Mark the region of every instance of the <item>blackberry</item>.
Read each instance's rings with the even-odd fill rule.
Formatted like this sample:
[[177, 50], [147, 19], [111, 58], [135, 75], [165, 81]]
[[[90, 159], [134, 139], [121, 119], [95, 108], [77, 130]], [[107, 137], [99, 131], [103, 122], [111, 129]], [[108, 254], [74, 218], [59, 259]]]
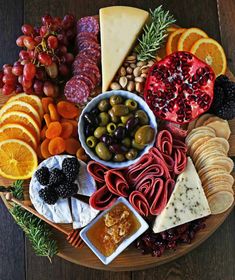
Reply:
[[55, 187], [55, 190], [58, 196], [62, 198], [68, 198], [72, 196], [77, 193], [78, 189], [78, 188], [77, 184], [69, 182], [64, 182], [66, 183], [60, 184], [61, 185]]
[[65, 179], [66, 179], [64, 174], [63, 174], [62, 170], [61, 170], [57, 168], [53, 169], [50, 173], [49, 180], [49, 185], [57, 185], [65, 181]]
[[36, 178], [40, 184], [46, 186], [49, 182], [49, 177], [50, 173], [47, 167], [41, 167], [41, 168], [37, 170], [35, 174]]
[[217, 111], [216, 114], [217, 116], [227, 120], [233, 119], [235, 116], [235, 100], [230, 100], [232, 101], [227, 102], [220, 107]]
[[215, 86], [214, 91], [214, 98], [210, 109], [213, 113], [217, 113], [215, 112], [223, 105], [225, 97], [223, 88], [220, 86]]
[[223, 88], [224, 90], [225, 96], [226, 94], [226, 99], [235, 99], [235, 83], [231, 81], [227, 83], [226, 83]]
[[71, 158], [65, 158], [63, 161], [62, 166], [62, 170], [64, 174], [65, 175], [68, 182], [75, 182], [73, 181], [77, 178], [80, 166], [79, 162], [78, 162], [77, 158], [73, 157]]
[[40, 190], [39, 193], [40, 199], [41, 197], [44, 201], [46, 203], [52, 205], [50, 204], [55, 204], [57, 202], [58, 198], [59, 198], [57, 193], [56, 193], [54, 189], [48, 187], [44, 187], [46, 188]]
[[229, 81], [229, 78], [225, 75], [221, 75], [217, 77], [215, 81], [215, 84], [218, 85], [223, 85]]

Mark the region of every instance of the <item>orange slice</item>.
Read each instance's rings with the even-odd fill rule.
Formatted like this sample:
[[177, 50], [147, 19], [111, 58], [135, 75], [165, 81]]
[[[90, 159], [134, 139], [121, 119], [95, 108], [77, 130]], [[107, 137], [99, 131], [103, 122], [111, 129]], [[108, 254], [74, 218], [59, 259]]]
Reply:
[[186, 29], [182, 28], [180, 28], [176, 30], [169, 35], [166, 45], [166, 54], [168, 55], [178, 50], [178, 41], [180, 37], [182, 34]]
[[30, 130], [19, 124], [4, 124], [0, 129], [0, 141], [6, 140], [9, 139], [18, 139], [28, 143], [35, 151], [37, 147], [37, 141], [36, 139], [30, 131]]
[[208, 35], [202, 30], [198, 28], [190, 28], [183, 32], [179, 39], [178, 44], [178, 51], [190, 51], [195, 42], [202, 38], [208, 38]]
[[193, 46], [190, 51], [192, 53], [212, 67], [217, 77], [218, 76], [222, 74], [225, 74], [227, 66], [227, 62], [225, 53], [222, 47], [216, 40], [209, 38], [204, 38], [199, 40], [193, 45]]
[[34, 171], [37, 167], [38, 162], [36, 153], [31, 146], [23, 141], [16, 139], [9, 139], [0, 142], [0, 159], [1, 157], [0, 166], [0, 175], [6, 178], [17, 180], [15, 179], [27, 179], [31, 177]]
[[23, 101], [28, 103], [34, 107], [39, 114], [42, 119], [43, 115], [43, 110], [41, 101], [39, 97], [35, 95], [29, 95], [25, 93], [22, 93], [15, 95], [10, 98], [9, 97], [8, 103], [17, 100]]
[[38, 141], [40, 138], [40, 129], [38, 124], [37, 123], [31, 116], [24, 112], [15, 111], [11, 111], [6, 113], [1, 117], [1, 125], [12, 123], [11, 124], [17, 123], [15, 124], [20, 124], [28, 128], [33, 131], [34, 135]]
[[41, 123], [40, 115], [39, 114], [33, 106], [26, 102], [17, 100], [9, 103], [7, 103], [1, 108], [0, 113], [0, 118], [6, 113], [12, 111], [17, 111], [24, 112], [28, 114], [39, 124]]

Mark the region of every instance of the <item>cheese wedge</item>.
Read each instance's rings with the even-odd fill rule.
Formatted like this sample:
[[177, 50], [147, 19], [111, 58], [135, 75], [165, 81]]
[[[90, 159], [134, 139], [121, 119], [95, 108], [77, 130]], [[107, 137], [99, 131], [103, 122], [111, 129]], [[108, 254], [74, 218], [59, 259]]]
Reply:
[[211, 213], [201, 182], [193, 163], [190, 157], [188, 157], [187, 165], [185, 171], [178, 176], [175, 187], [169, 200], [165, 208], [161, 213], [156, 219], [153, 225], [153, 232], [158, 233], [191, 221], [210, 215]]
[[103, 8], [99, 10], [100, 27], [101, 39], [101, 50], [102, 72], [102, 90], [103, 92], [107, 90], [115, 75], [125, 58], [131, 50], [149, 15], [147, 11], [136, 8], [124, 6], [113, 6], [109, 7]]

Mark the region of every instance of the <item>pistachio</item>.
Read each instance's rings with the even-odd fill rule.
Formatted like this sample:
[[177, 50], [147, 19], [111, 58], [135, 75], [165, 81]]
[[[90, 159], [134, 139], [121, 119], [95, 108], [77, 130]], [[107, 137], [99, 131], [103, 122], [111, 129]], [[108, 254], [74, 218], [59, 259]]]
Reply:
[[145, 80], [143, 77], [135, 77], [135, 82], [143, 83]]
[[147, 62], [145, 61], [138, 61], [137, 64], [137, 66], [141, 67], [147, 64]]
[[138, 93], [142, 93], [144, 88], [144, 84], [139, 82], [138, 81], [135, 85], [135, 89]]
[[136, 67], [133, 71], [133, 75], [136, 77], [139, 77], [141, 73], [140, 67]]
[[143, 73], [147, 74], [149, 70], [149, 67], [147, 66], [143, 66], [141, 69], [141, 73]]
[[134, 78], [134, 76], [132, 75], [128, 75], [126, 76], [128, 80], [133, 80]]
[[124, 88], [127, 86], [128, 80], [126, 77], [122, 76], [121, 78], [120, 76], [119, 83], [123, 89]]
[[155, 62], [156, 61], [150, 60], [148, 62], [148, 66], [152, 66]]
[[135, 87], [135, 83], [133, 81], [129, 81], [127, 85], [127, 90], [132, 92], [133, 90], [134, 92]]
[[113, 90], [117, 90], [121, 89], [121, 85], [120, 87], [119, 83], [115, 82], [112, 82], [110, 86], [111, 89]]
[[136, 64], [135, 63], [131, 63], [130, 66], [130, 67], [134, 69], [135, 67], [136, 69]]
[[125, 76], [126, 75], [126, 71], [125, 67], [122, 66], [119, 70], [118, 74], [121, 76]]
[[147, 74], [145, 73], [143, 73], [139, 76], [146, 79], [147, 78]]
[[132, 68], [128, 66], [126, 69], [126, 73], [128, 74], [132, 74], [133, 70]]

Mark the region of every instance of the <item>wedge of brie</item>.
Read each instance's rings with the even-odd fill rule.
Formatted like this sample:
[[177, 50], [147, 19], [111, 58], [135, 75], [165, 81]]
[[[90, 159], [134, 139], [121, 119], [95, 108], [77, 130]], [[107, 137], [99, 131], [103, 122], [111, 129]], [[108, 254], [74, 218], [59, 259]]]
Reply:
[[183, 224], [206, 216], [210, 215], [211, 213], [201, 182], [193, 163], [190, 157], [188, 157], [187, 165], [185, 171], [178, 176], [175, 187], [169, 200], [166, 206], [159, 216], [156, 219], [153, 225], [153, 232], [158, 233], [166, 230]]

